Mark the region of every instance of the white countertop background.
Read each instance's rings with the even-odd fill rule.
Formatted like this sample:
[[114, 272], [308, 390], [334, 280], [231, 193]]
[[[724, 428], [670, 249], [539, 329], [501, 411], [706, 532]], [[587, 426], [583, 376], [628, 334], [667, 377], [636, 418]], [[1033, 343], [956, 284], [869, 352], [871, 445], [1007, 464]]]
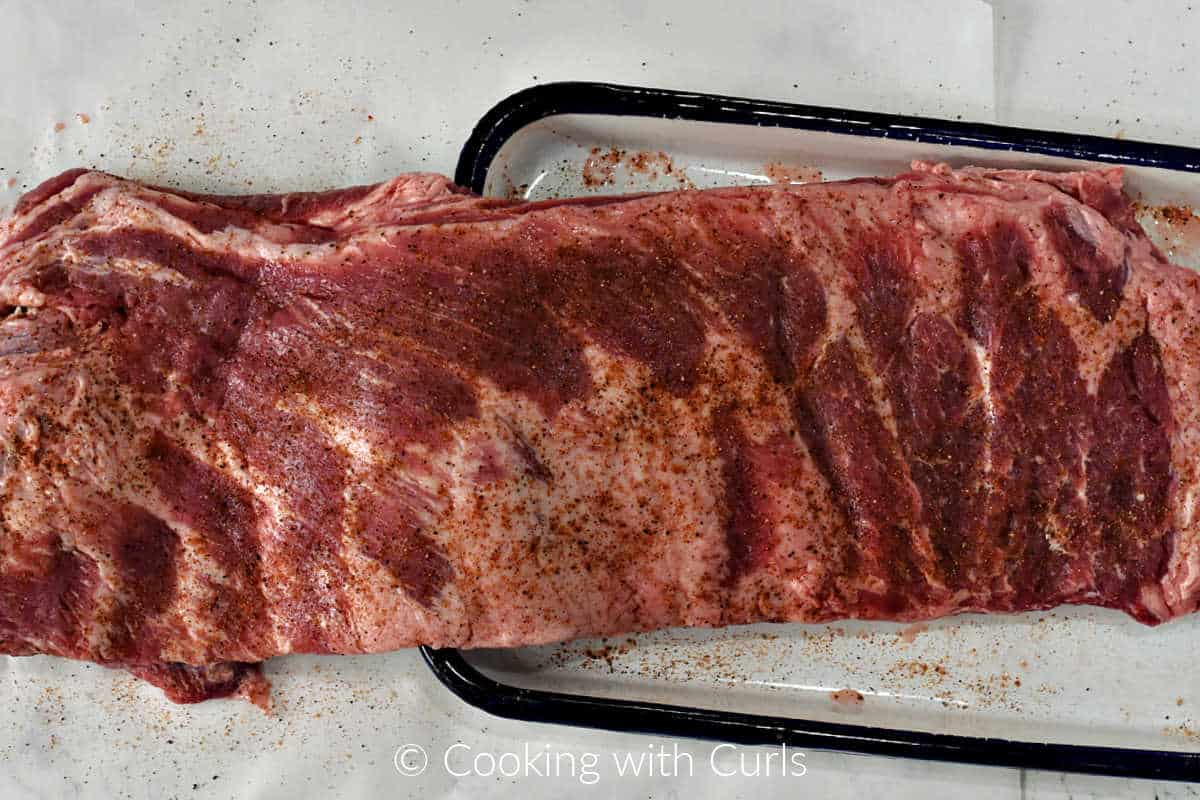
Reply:
[[[998, 0], [731, 2], [621, 0], [586, 2], [195, 2], [176, 10], [168, 2], [0, 2], [0, 211], [42, 179], [70, 166], [93, 166], [141, 179], [207, 191], [302, 190], [373, 181], [410, 169], [452, 173], [462, 143], [479, 117], [501, 98], [531, 84], [562, 80], [596, 80], [1102, 134], [1191, 145], [1200, 137], [1194, 52], [1200, 52], [1200, 10], [1181, 0], [1157, 2]], [[475, 797], [485, 793], [526, 797], [830, 797], [948, 798], [1191, 797], [1200, 787], [806, 752], [803, 775], [740, 778], [719, 776], [709, 762], [714, 744], [507, 722], [476, 712], [442, 689], [413, 651], [370, 657], [281, 659], [269, 665], [279, 710], [270, 718], [243, 703], [218, 702], [180, 709], [121, 673], [45, 658], [0, 660], [0, 797]], [[465, 772], [472, 755], [549, 751], [597, 759], [597, 778], [452, 776], [442, 757], [454, 745], [452, 767]], [[651, 749], [692, 754], [691, 775], [619, 776], [611, 760]], [[392, 763], [398, 746], [424, 747], [430, 763], [421, 776], [402, 776]], [[721, 772], [763, 761], [766, 747], [721, 752]], [[1182, 675], [1179, 682], [1200, 688], [1200, 676]]]

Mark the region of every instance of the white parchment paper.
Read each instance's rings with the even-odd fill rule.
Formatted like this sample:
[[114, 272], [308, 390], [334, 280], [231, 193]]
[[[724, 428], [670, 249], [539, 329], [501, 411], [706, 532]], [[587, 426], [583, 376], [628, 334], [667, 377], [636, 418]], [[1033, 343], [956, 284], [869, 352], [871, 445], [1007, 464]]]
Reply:
[[977, 0], [924, 2], [735, 2], [427, 2], [136, 2], [109, 0], [32, 3], [5, 0], [0, 51], [0, 205], [61, 169], [84, 164], [139, 178], [208, 191], [309, 189], [383, 179], [399, 171], [418, 169], [452, 172], [460, 146], [481, 114], [502, 97], [534, 83], [568, 79], [600, 80], [916, 113], [992, 117], [992, 11]]

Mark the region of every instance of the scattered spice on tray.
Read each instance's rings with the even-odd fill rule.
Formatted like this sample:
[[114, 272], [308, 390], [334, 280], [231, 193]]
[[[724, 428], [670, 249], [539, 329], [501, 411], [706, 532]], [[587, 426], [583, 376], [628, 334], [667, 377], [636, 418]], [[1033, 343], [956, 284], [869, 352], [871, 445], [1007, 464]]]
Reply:
[[822, 182], [823, 177], [821, 170], [815, 167], [799, 165], [789, 165], [782, 162], [768, 162], [763, 165], [763, 173], [773, 182], [779, 184]]
[[600, 147], [593, 147], [588, 158], [584, 162], [582, 173], [584, 184], [589, 187], [595, 187], [614, 184], [615, 179], [615, 170], [621, 161], [624, 151], [614, 147], [604, 152]]

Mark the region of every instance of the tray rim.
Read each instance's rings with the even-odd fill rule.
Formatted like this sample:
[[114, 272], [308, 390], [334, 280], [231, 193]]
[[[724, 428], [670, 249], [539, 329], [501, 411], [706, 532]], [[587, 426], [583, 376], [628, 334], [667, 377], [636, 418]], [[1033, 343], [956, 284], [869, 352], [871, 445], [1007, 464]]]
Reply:
[[[1174, 751], [1038, 742], [892, 729], [520, 688], [492, 679], [470, 665], [458, 649], [421, 647], [421, 654], [436, 678], [462, 701], [491, 714], [508, 719], [752, 745], [778, 745], [971, 764], [1178, 781], [1200, 781], [1200, 752]], [[481, 118], [462, 147], [455, 174], [456, 183], [482, 194], [491, 164], [503, 145], [524, 127], [549, 117], [567, 114], [628, 116], [786, 128], [1040, 154], [1081, 160], [1200, 173], [1200, 149], [1079, 134], [871, 112], [700, 93], [592, 82], [558, 82], [531, 86], [502, 99]]]

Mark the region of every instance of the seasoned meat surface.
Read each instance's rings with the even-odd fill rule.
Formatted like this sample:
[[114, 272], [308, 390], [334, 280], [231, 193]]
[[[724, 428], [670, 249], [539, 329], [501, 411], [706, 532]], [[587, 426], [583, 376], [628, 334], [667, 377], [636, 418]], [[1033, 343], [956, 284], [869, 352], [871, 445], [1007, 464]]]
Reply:
[[1011, 612], [1077, 602], [1118, 608], [1149, 624], [1194, 611], [1200, 594], [1200, 544], [1194, 512], [1200, 465], [1200, 275], [1167, 263], [1134, 221], [1117, 169], [1063, 174], [918, 166], [894, 178], [530, 203], [478, 198], [431, 174], [328, 193], [220, 198], [169, 191], [86, 170], [64, 173], [26, 196], [0, 230], [0, 653], [53, 654], [129, 668], [184, 701], [225, 694], [266, 695], [257, 662], [287, 652], [364, 653], [413, 646], [511, 646], [670, 627], [845, 618], [917, 620], [965, 611]]

